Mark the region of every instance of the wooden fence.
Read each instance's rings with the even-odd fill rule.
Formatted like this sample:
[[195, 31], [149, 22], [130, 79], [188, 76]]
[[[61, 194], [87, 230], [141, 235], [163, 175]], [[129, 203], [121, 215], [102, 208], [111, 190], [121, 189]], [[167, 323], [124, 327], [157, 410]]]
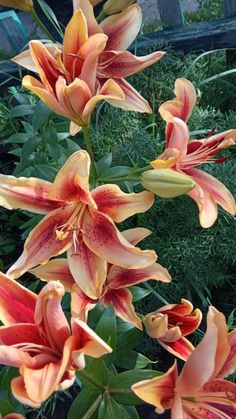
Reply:
[[156, 42], [166, 42], [175, 48], [188, 52], [192, 50], [201, 50], [205, 51], [220, 48], [231, 48], [236, 47], [236, 0], [222, 0], [224, 5], [224, 18], [211, 21], [197, 23], [185, 26], [183, 10], [182, 12], [181, 0], [157, 0], [157, 3], [161, 21], [164, 28], [164, 30], [148, 34], [141, 38], [139, 44], [141, 46], [147, 47]]

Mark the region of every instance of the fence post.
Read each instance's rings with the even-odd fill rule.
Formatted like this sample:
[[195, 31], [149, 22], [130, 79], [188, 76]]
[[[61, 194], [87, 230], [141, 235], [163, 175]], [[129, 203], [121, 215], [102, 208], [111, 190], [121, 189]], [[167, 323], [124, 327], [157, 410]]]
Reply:
[[161, 21], [164, 27], [170, 28], [174, 28], [179, 27], [184, 25], [184, 19], [180, 0], [168, 0], [170, 1], [162, 0], [157, 0], [158, 7]]
[[236, 0], [224, 0], [224, 16], [227, 18], [231, 17], [235, 17], [236, 15]]
[[[236, 17], [236, 0], [224, 0], [224, 14], [225, 18], [229, 18]], [[236, 51], [226, 51], [226, 56], [227, 64], [230, 65], [236, 62]], [[235, 47], [236, 45], [236, 40], [235, 42]]]

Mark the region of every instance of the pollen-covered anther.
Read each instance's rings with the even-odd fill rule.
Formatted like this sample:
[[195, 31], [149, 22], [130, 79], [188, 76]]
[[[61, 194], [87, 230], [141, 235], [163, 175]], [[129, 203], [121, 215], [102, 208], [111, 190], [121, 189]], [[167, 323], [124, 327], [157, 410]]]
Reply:
[[69, 231], [63, 232], [65, 231], [59, 230], [57, 230], [55, 231], [57, 239], [61, 241], [65, 240], [68, 236], [69, 235]]

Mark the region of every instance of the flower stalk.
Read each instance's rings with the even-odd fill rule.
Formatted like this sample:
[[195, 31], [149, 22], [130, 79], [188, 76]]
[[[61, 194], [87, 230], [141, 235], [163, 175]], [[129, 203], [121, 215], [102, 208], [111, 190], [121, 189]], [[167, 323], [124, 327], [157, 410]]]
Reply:
[[83, 125], [82, 128], [84, 139], [86, 147], [87, 150], [91, 160], [91, 173], [94, 180], [95, 182], [97, 179], [97, 173], [95, 160], [93, 152], [89, 135], [88, 125]]

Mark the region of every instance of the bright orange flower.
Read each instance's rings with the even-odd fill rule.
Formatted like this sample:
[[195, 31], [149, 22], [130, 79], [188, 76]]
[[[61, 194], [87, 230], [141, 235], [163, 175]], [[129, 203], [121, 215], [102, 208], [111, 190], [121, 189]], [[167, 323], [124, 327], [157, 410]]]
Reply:
[[66, 27], [63, 45], [44, 45], [38, 41], [30, 41], [30, 51], [24, 52], [13, 59], [14, 61], [30, 70], [38, 73], [41, 81], [31, 76], [24, 77], [23, 86], [31, 90], [55, 112], [60, 115], [64, 116], [72, 121], [71, 130], [72, 134], [77, 132], [80, 126], [89, 124], [91, 113], [99, 101], [104, 99], [114, 106], [127, 110], [151, 113], [151, 109], [147, 102], [124, 78], [144, 69], [159, 60], [165, 54], [159, 51], [143, 57], [137, 57], [126, 50], [136, 37], [141, 25], [142, 19], [141, 8], [137, 5], [131, 6], [123, 12], [107, 18], [99, 25], [94, 17], [92, 4], [87, 0], [74, 0], [74, 15]]
[[236, 140], [236, 130], [229, 130], [218, 134], [210, 135], [205, 139], [201, 140], [189, 140], [189, 132], [186, 123], [196, 102], [196, 93], [194, 87], [191, 82], [185, 79], [177, 79], [175, 85], [175, 90], [176, 98], [166, 102], [158, 109], [163, 119], [167, 122], [166, 127], [166, 149], [157, 159], [151, 162], [153, 169], [161, 169], [168, 168], [185, 174], [191, 178], [197, 185], [187, 193], [191, 198], [195, 200], [198, 206], [201, 226], [206, 228], [212, 226], [217, 218], [217, 203], [234, 216], [236, 212], [235, 200], [232, 195], [226, 187], [212, 176], [196, 168], [202, 164], [209, 162], [222, 163], [226, 158], [213, 158], [224, 149], [234, 144]]
[[[127, 287], [152, 279], [169, 283], [171, 279], [168, 271], [159, 264], [155, 263], [145, 268], [129, 269], [119, 267], [111, 264], [107, 264], [105, 277], [100, 277], [94, 274], [92, 267], [86, 265], [86, 269], [91, 273], [83, 275], [85, 271], [84, 262], [85, 248], [80, 248], [80, 252], [76, 254], [71, 253], [69, 259], [54, 259], [45, 264], [35, 268], [31, 272], [38, 277], [43, 280], [49, 281], [57, 279], [61, 281], [67, 290], [72, 293], [72, 310], [73, 316], [82, 320], [86, 321], [88, 312], [101, 300], [106, 307], [112, 303], [116, 315], [139, 328], [142, 329], [142, 324], [140, 318], [136, 315], [134, 307], [132, 303], [132, 295]], [[149, 230], [142, 228], [136, 228], [124, 231], [123, 230], [122, 235], [130, 244], [135, 245], [150, 234]]]
[[90, 329], [84, 322], [77, 319], [71, 319], [71, 332], [68, 323], [61, 306], [61, 300], [65, 292], [62, 284], [58, 281], [54, 281], [46, 285], [41, 291], [38, 296], [8, 277], [0, 273], [0, 320], [5, 325], [0, 327], [0, 364], [19, 368], [20, 376], [13, 379], [11, 383], [11, 389], [15, 398], [23, 404], [37, 408], [55, 391], [64, 390], [72, 385], [75, 379], [75, 371], [84, 368], [85, 364], [84, 354], [97, 358], [107, 353], [111, 352], [111, 348]]
[[193, 310], [193, 306], [189, 301], [182, 299], [180, 304], [175, 304], [167, 305], [145, 316], [144, 321], [147, 334], [153, 338], [158, 339], [159, 343], [167, 350], [174, 355], [186, 361], [194, 349], [194, 346], [184, 337], [192, 333], [198, 328], [202, 318], [202, 314], [199, 309]]
[[217, 311], [214, 307], [210, 307], [207, 316], [207, 330], [205, 335], [194, 351], [187, 360], [179, 377], [176, 364], [165, 374], [159, 377], [149, 380], [142, 381], [131, 386], [136, 395], [146, 402], [156, 406], [156, 413], [161, 413], [165, 410], [171, 408], [171, 419], [205, 419], [209, 418], [216, 419], [231, 419], [236, 417], [236, 383], [231, 382], [223, 379], [235, 371], [236, 367], [236, 329], [228, 334], [228, 328], [223, 314]]
[[[59, 255], [68, 250], [69, 254], [69, 260], [73, 259], [73, 275], [77, 264], [81, 270], [79, 254], [83, 259], [83, 276], [88, 280], [92, 269], [93, 274], [102, 282], [106, 275], [106, 261], [128, 269], [144, 268], [154, 263], [156, 259], [156, 252], [147, 250], [143, 251], [136, 247], [132, 246], [118, 230], [113, 221], [122, 222], [131, 215], [145, 211], [153, 205], [153, 194], [149, 192], [132, 193], [128, 194], [122, 192], [120, 188], [116, 185], [109, 184], [97, 187], [90, 194], [89, 185], [90, 157], [86, 151], [80, 150], [72, 155], [58, 173], [53, 183], [34, 178], [16, 178], [12, 176], [0, 175], [0, 205], [9, 209], [22, 208], [33, 212], [47, 214], [42, 220], [31, 232], [25, 243], [24, 250], [20, 257], [7, 273], [13, 278], [16, 278], [37, 265], [47, 262], [51, 257]], [[71, 259], [71, 254], [77, 256]]]
[[26, 12], [31, 12], [33, 8], [33, 0], [0, 0], [0, 5], [2, 5], [6, 7], [16, 8]]

